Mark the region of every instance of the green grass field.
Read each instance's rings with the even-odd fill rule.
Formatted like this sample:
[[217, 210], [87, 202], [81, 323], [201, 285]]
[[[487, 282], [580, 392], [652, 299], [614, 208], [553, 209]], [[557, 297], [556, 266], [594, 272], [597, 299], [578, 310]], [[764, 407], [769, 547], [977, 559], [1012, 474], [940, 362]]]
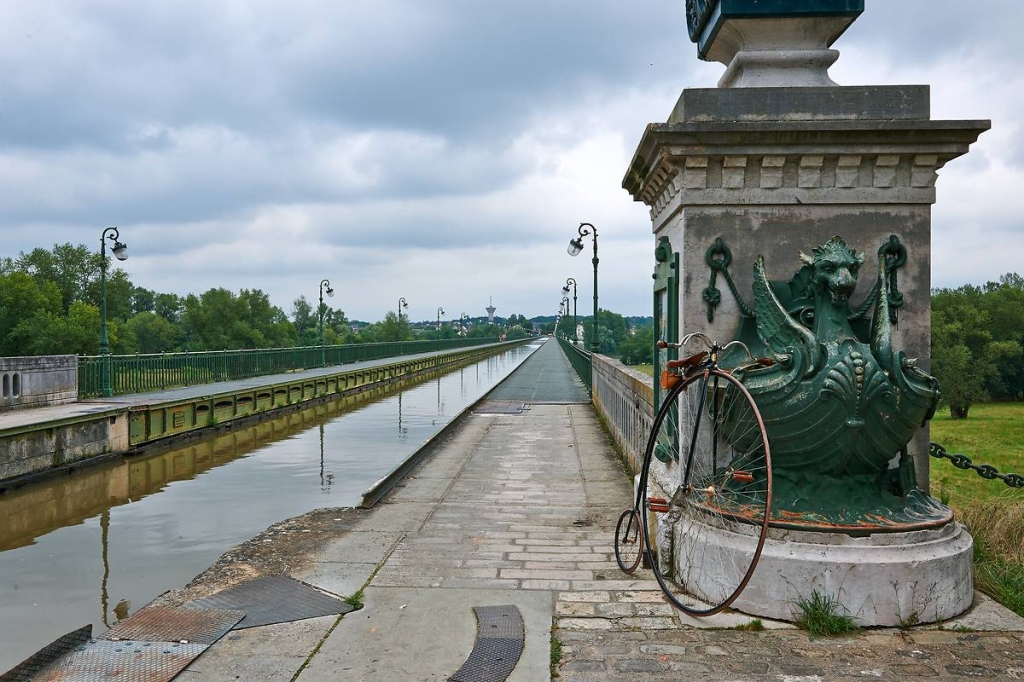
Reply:
[[[962, 453], [976, 464], [991, 464], [1001, 473], [1024, 473], [1024, 403], [980, 404], [972, 406], [967, 419], [950, 420], [948, 409], [941, 410], [931, 422], [931, 440], [940, 444], [951, 454]], [[984, 480], [973, 471], [956, 469], [948, 460], [931, 460], [931, 494], [956, 507], [985, 500], [1024, 501], [1024, 489], [1010, 488], [999, 480]]]
[[[975, 539], [975, 583], [977, 587], [1020, 615], [1024, 615], [1024, 488], [1010, 488], [1000, 480], [984, 480], [972, 470], [962, 471], [947, 461], [932, 458], [930, 471], [931, 493], [952, 506], [959, 520], [967, 526]], [[991, 464], [1001, 473], [1024, 473], [1024, 403], [987, 404], [971, 406], [968, 419], [951, 420], [947, 410], [931, 421], [931, 440], [944, 446], [949, 453], [963, 453], [975, 464]]]

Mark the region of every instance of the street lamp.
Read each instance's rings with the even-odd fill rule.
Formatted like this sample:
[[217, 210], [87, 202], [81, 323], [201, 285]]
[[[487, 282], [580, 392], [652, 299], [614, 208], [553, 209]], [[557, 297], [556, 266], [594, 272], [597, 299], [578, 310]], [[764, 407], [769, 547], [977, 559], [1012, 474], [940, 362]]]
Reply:
[[439, 331], [441, 326], [440, 319], [441, 315], [445, 314], [445, 312], [442, 307], [438, 307], [437, 312], [437, 330]]
[[592, 260], [594, 275], [593, 297], [594, 301], [593, 312], [593, 331], [591, 343], [591, 348], [595, 353], [600, 349], [597, 336], [598, 322], [598, 250], [598, 234], [595, 226], [585, 222], [578, 227], [579, 237], [571, 240], [567, 249], [569, 255], [575, 257], [582, 251], [583, 247], [582, 237], [593, 234], [593, 256]]
[[111, 361], [106, 316], [106, 270], [107, 266], [106, 255], [106, 240], [113, 242], [112, 251], [114, 255], [120, 262], [128, 259], [127, 245], [119, 241], [119, 232], [117, 227], [109, 227], [103, 230], [101, 237], [101, 259], [100, 263], [101, 275], [101, 293], [100, 304], [101, 320], [99, 350], [101, 357], [101, 396], [108, 397], [113, 395], [111, 372]]
[[[569, 313], [569, 302], [568, 298], [563, 296], [561, 303], [562, 316], [568, 317]], [[563, 336], [568, 340], [570, 335], [563, 329]]]
[[325, 312], [324, 307], [324, 292], [330, 297], [334, 297], [334, 291], [330, 284], [329, 280], [323, 279], [320, 283], [318, 317], [319, 315], [319, 342], [321, 349], [321, 368], [326, 365], [324, 341], [324, 332], [323, 328]]
[[572, 311], [573, 317], [573, 322], [572, 335], [574, 338], [576, 334], [577, 318], [577, 283], [575, 279], [569, 276], [566, 281], [566, 285], [562, 288], [563, 296], [567, 296], [570, 289], [570, 285], [572, 286], [573, 300], [573, 307]]
[[407, 309], [408, 305], [405, 297], [400, 297], [398, 300], [398, 322], [401, 323], [402, 311], [403, 308]]

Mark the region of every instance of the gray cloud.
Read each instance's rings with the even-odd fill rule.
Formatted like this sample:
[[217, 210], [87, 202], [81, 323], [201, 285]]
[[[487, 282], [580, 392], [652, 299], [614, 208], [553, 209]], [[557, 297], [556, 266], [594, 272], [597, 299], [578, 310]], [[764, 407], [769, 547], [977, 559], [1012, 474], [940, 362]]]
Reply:
[[[724, 67], [699, 62], [685, 34], [683, 0], [659, 0], [639, 6], [612, 0], [531, 0], [491, 3], [450, 0], [321, 1], [132, 3], [119, 0], [38, 0], [0, 4], [0, 253], [7, 255], [59, 242], [95, 244], [104, 225], [118, 224], [133, 253], [124, 267], [138, 285], [181, 293], [214, 287], [263, 289], [286, 310], [324, 276], [340, 283], [337, 305], [361, 319], [377, 319], [399, 294], [409, 297], [414, 317], [432, 318], [437, 305], [478, 314], [492, 294], [502, 313], [548, 314], [557, 308], [560, 285], [570, 275], [581, 281], [580, 300], [589, 299], [589, 259], [567, 257], [564, 245], [582, 219], [602, 229], [601, 304], [623, 313], [649, 312], [652, 235], [645, 207], [634, 203], [619, 185], [646, 122], [664, 119], [682, 88], [712, 86]], [[936, 117], [992, 117], [994, 126], [969, 155], [943, 170], [935, 214], [934, 280], [939, 284], [1014, 268], [1021, 245], [988, 259], [948, 246], [967, 227], [1021, 241], [1018, 192], [1024, 149], [1018, 125], [1024, 62], [1013, 31], [1024, 23], [1024, 5], [1014, 0], [991, 0], [982, 6], [949, 0], [868, 1], [868, 10], [837, 44], [844, 55], [833, 71], [843, 83], [931, 83]]]

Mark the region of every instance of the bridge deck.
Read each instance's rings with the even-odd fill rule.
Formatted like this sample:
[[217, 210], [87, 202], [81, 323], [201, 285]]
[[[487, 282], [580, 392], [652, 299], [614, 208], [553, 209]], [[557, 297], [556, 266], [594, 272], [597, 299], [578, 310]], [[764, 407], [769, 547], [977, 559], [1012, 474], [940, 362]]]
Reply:
[[[119, 395], [109, 398], [92, 398], [69, 404], [0, 413], [0, 432], [7, 430], [115, 411], [121, 411], [131, 407], [183, 401], [248, 390], [281, 383], [334, 375], [342, 372], [396, 363], [416, 358], [425, 358], [452, 352], [450, 349], [352, 363], [235, 380], [211, 383], [144, 393]], [[481, 349], [493, 344], [473, 348]]]
[[487, 399], [499, 401], [519, 401], [537, 404], [590, 403], [591, 399], [585, 386], [571, 365], [556, 341], [549, 339], [489, 395]]

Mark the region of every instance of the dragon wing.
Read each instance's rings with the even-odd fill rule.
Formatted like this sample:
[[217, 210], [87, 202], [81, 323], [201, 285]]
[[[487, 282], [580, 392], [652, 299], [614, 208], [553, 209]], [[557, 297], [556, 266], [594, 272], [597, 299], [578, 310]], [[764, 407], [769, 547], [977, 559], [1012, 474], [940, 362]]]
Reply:
[[758, 334], [770, 352], [783, 364], [789, 364], [797, 353], [805, 356], [805, 374], [811, 374], [821, 365], [822, 351], [813, 334], [805, 327], [791, 317], [776, 296], [767, 278], [763, 256], [758, 256], [754, 266], [754, 281], [753, 286]]
[[889, 306], [885, 267], [885, 258], [879, 258], [878, 288], [879, 292], [873, 314], [871, 329], [871, 345], [872, 353], [881, 366], [887, 373], [891, 373], [894, 368], [894, 354], [892, 340], [892, 328], [889, 313]]

